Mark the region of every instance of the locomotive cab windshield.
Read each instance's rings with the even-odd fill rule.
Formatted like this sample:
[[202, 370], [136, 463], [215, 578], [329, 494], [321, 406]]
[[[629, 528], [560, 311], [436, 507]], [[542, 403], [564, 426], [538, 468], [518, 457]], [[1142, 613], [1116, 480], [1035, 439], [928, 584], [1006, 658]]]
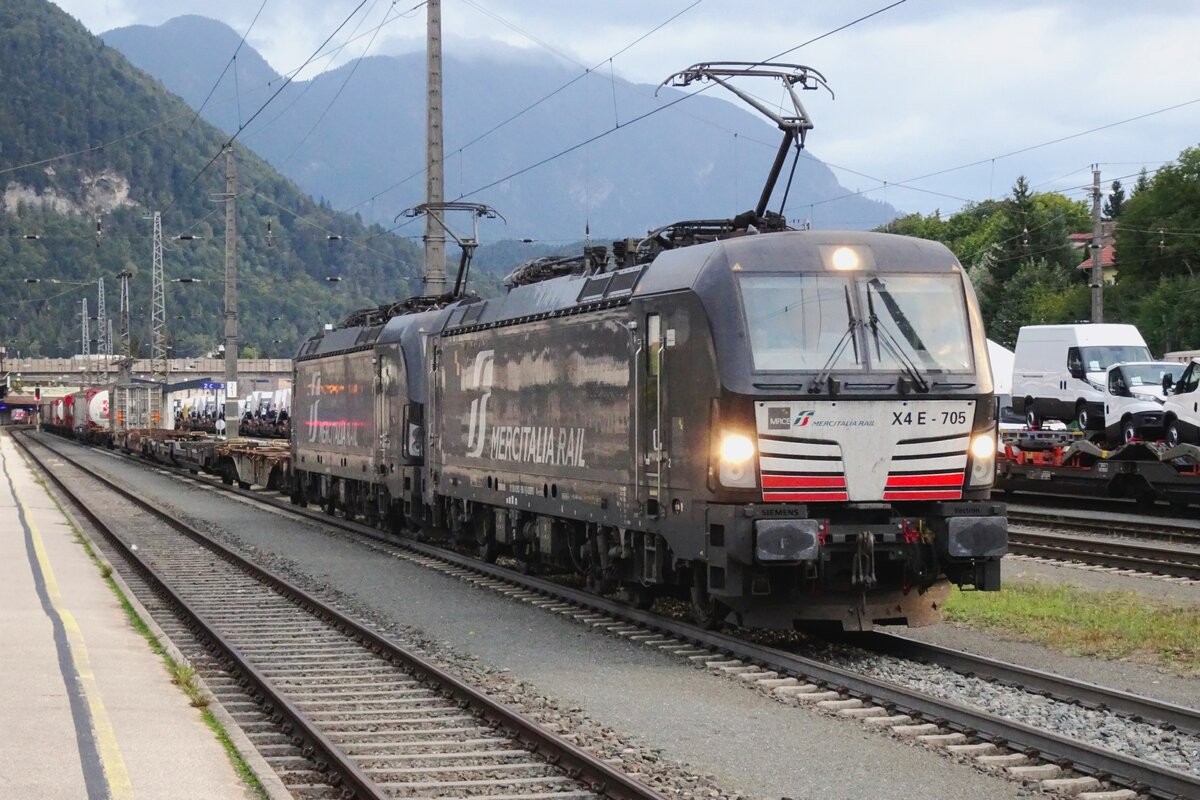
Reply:
[[959, 275], [915, 274], [888, 276], [861, 274], [851, 277], [839, 274], [763, 275], [741, 275], [738, 281], [755, 372], [818, 372], [829, 369], [859, 372], [909, 370], [918, 373], [971, 373], [974, 368], [962, 280]]

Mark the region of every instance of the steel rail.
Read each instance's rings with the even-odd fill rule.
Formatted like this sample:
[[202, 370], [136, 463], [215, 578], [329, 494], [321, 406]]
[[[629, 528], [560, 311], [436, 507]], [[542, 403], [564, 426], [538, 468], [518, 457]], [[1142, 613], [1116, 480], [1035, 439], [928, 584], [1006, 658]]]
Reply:
[[1088, 538], [1066, 534], [1009, 527], [1009, 549], [1013, 554], [1042, 556], [1058, 560], [1074, 561], [1117, 568], [1131, 569], [1162, 575], [1200, 580], [1200, 550], [1182, 550], [1146, 544], [1108, 539]]
[[528, 591], [654, 631], [794, 677], [885, 708], [929, 720], [951, 730], [1057, 764], [1161, 800], [1181, 800], [1200, 796], [1200, 777], [1141, 760], [979, 710], [797, 655], [636, 609], [613, 600], [413, 540], [388, 536], [368, 526], [322, 514], [258, 492], [206, 482], [179, 469], [166, 467], [185, 480], [252, 500], [324, 525], [367, 536], [376, 541], [452, 565], [466, 571], [505, 582]]
[[[278, 712], [286, 718], [285, 731], [302, 739], [305, 750], [318, 754], [315, 759], [319, 772], [335, 774], [328, 781], [334, 786], [345, 785], [361, 800], [387, 800], [388, 796], [299, 709], [230, 642], [208, 621], [182, 598], [137, 551], [133, 549], [54, 472], [26, 443], [23, 436], [13, 436], [14, 443], [31, 459], [59, 490], [92, 524], [165, 602], [170, 609], [182, 618], [186, 626], [197, 638], [221, 654], [220, 659], [235, 677], [248, 680], [254, 687], [255, 694], [264, 698], [264, 709], [268, 715]], [[43, 444], [46, 449], [94, 477], [98, 482], [110, 486], [123, 496], [138, 502], [132, 494], [114, 485], [55, 449]], [[170, 524], [170, 518], [147, 505], [137, 503]]]
[[[361, 624], [284, 578], [268, 571], [138, 496], [109, 477], [98, 474], [62, 452], [41, 443], [47, 449], [203, 546], [208, 548], [324, 620], [342, 628], [368, 646], [426, 681], [436, 683], [441, 690], [480, 713], [487, 720], [501, 727], [531, 751], [543, 755], [551, 763], [598, 794], [614, 800], [666, 800], [662, 795], [518, 712], [495, 700], [383, 635]], [[187, 615], [205, 623], [187, 610], [183, 603], [136, 553], [125, 546], [90, 510], [80, 504], [74, 494], [21, 442], [22, 446], [54, 481], [56, 485], [82, 509], [87, 517], [118, 544], [122, 552], [157, 586], [162, 586], [175, 604], [179, 603]], [[372, 793], [354, 788], [367, 798], [387, 798], [352, 761], [348, 765], [361, 776]], [[332, 750], [330, 758], [348, 759], [313, 726], [305, 721], [305, 726], [313, 728], [314, 741], [325, 742]], [[301, 712], [281, 697], [281, 707], [291, 708], [299, 718], [303, 718]], [[206, 632], [217, 642], [224, 641], [205, 624]], [[230, 487], [220, 487], [252, 497], [254, 493]], [[270, 687], [269, 681], [259, 675], [265, 690]], [[247, 663], [247, 674], [257, 675]], [[230, 645], [233, 657], [240, 657]]]
[[[325, 524], [340, 527], [483, 576], [494, 578], [550, 598], [591, 610], [617, 621], [624, 621], [752, 663], [787, 676], [793, 676], [840, 693], [935, 722], [944, 727], [1073, 769], [1164, 800], [1200, 797], [1200, 778], [988, 713], [790, 653], [639, 610], [599, 596], [419, 542], [385, 536], [372, 528], [292, 506], [287, 502], [259, 496], [263, 502]], [[231, 490], [253, 498], [253, 492]]]
[[1150, 517], [1143, 521], [1138, 521], [1099, 516], [1093, 511], [1078, 510], [1077, 515], [1072, 516], [1070, 510], [1056, 508], [1043, 511], [1034, 511], [1023, 508], [1014, 508], [1010, 505], [1008, 509], [1008, 522], [1051, 529], [1078, 532], [1090, 532], [1110, 536], [1127, 536], [1159, 541], [1200, 544], [1200, 528], [1193, 524], [1193, 520], [1173, 519], [1169, 517]]
[[1041, 693], [1059, 701], [1077, 703], [1084, 707], [1117, 712], [1138, 721], [1155, 721], [1167, 728], [1193, 734], [1200, 734], [1200, 709], [1190, 708], [1068, 677], [1022, 666], [894, 634], [877, 631], [847, 639], [848, 643], [879, 654], [938, 665], [962, 674], [996, 681], [1003, 684]]

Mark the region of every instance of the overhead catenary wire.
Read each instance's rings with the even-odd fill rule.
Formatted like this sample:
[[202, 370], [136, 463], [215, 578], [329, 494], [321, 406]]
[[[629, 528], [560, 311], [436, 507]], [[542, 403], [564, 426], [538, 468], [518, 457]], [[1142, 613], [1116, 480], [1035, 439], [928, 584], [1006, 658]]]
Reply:
[[[292, 82], [294, 75], [299, 73], [312, 62], [325, 47], [358, 13], [369, 0], [361, 0], [350, 13], [308, 58], [294, 74], [287, 77], [273, 93], [259, 107], [245, 122], [240, 124], [238, 128], [222, 146], [194, 176], [185, 186], [182, 191], [186, 192], [193, 186], [235, 141], [238, 137], [279, 95]], [[178, 193], [160, 212], [164, 214], [173, 206], [178, 197]]]
[[[1023, 147], [1002, 154], [980, 159], [906, 179], [902, 182], [909, 184], [1002, 159], [1050, 146], [1137, 121], [1200, 103], [1200, 97], [1189, 100], [1081, 131]], [[882, 185], [870, 188], [847, 193], [806, 205], [822, 205], [884, 189]]]
[[[464, 199], [546, 164], [583, 147], [616, 131], [627, 127], [668, 108], [674, 107], [685, 99], [708, 90], [713, 84], [708, 84], [698, 90], [682, 96], [605, 131], [496, 181], [468, 192], [461, 193], [456, 199]], [[473, 6], [563, 58], [576, 64], [587, 71], [549, 94], [451, 153], [456, 154], [500, 128], [584, 77], [607, 62], [607, 58], [590, 69], [533, 36], [473, 2], [467, 2]], [[908, 0], [898, 0], [830, 30], [757, 63], [762, 64], [788, 54], [869, 19], [905, 3]], [[352, 210], [376, 199], [424, 173], [423, 167], [382, 191], [348, 209]], [[693, 3], [618, 51], [613, 57], [623, 53], [687, 11], [694, 7]], [[405, 222], [388, 229], [384, 233], [390, 233], [409, 223]], [[765, 143], [746, 137], [761, 144]]]
[[[620, 130], [626, 129], [631, 126], [706, 91], [715, 84], [710, 83], [693, 92], [683, 93], [677, 98], [637, 116], [622, 124], [605, 130], [525, 167], [519, 169], [502, 178], [490, 182], [478, 188], [460, 195], [457, 199], [469, 197], [496, 186], [555, 160]], [[908, 0], [896, 0], [889, 4], [779, 53], [754, 63], [758, 66], [793, 52], [805, 46], [847, 29], [905, 3]]]
[[[693, 2], [625, 45], [592, 68], [587, 67], [475, 3], [469, 3], [478, 10], [489, 15], [565, 59], [579, 66], [585, 71], [490, 128], [448, 154], [447, 159], [455, 155], [461, 156], [465, 150], [542, 104], [620, 55], [626, 52], [698, 5], [703, 0]], [[365, 199], [346, 208], [347, 213], [353, 211], [378, 199], [424, 174], [426, 169], [422, 167]], [[407, 225], [408, 221], [367, 237], [367, 241], [392, 232]], [[298, 218], [300, 213], [292, 211]], [[414, 9], [424, 4], [420, 3]]]

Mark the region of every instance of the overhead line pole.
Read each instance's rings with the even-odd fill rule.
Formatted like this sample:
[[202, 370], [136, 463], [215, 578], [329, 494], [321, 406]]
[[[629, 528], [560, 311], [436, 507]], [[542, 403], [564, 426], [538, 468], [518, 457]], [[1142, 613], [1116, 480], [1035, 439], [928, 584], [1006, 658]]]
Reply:
[[132, 273], [126, 270], [118, 274], [120, 281], [119, 326], [120, 357], [119, 362], [119, 381], [126, 384], [132, 380], [132, 370], [133, 362], [131, 348], [130, 315], [130, 290], [129, 283]]
[[235, 204], [237, 180], [233, 149], [231, 145], [226, 147], [226, 190], [223, 196], [225, 203], [225, 305], [224, 315], [225, 323], [224, 337], [225, 349], [225, 415], [226, 437], [229, 441], [238, 438], [240, 417], [238, 411], [238, 379], [237, 366], [238, 344], [236, 247], [236, 221]]
[[424, 294], [430, 296], [444, 294], [446, 285], [445, 252], [445, 231], [441, 221], [442, 211], [440, 207], [444, 200], [442, 77], [442, 66], [440, 0], [427, 0], [427, 134], [426, 138], [427, 166], [426, 204], [429, 209], [426, 218], [424, 241], [425, 246], [424, 265]]
[[1103, 233], [1101, 207], [1102, 194], [1101, 187], [1101, 173], [1098, 165], [1092, 165], [1093, 176], [1092, 195], [1093, 202], [1092, 215], [1094, 228], [1091, 246], [1092, 254], [1091, 281], [1091, 320], [1094, 324], [1103, 322], [1103, 292], [1104, 280], [1102, 262], [1103, 240]]

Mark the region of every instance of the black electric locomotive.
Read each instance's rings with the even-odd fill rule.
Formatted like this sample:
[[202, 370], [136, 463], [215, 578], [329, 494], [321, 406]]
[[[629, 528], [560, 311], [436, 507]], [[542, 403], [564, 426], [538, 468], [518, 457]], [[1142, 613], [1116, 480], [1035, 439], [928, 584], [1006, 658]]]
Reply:
[[393, 308], [367, 311], [307, 341], [296, 359], [292, 466], [294, 501], [316, 502], [400, 532], [467, 543], [487, 559], [510, 554], [530, 569], [573, 570], [599, 591], [623, 591], [638, 605], [668, 594], [687, 598], [700, 622], [788, 628], [812, 620], [863, 630], [883, 621], [916, 625], [935, 620], [950, 584], [999, 589], [999, 565], [1008, 540], [1004, 507], [989, 500], [996, 448], [993, 390], [981, 315], [964, 269], [940, 243], [885, 234], [787, 231], [781, 216], [764, 211], [778, 168], [757, 210], [736, 220], [683, 223], [573, 259], [533, 262], [513, 274], [502, 298], [419, 298]]
[[793, 231], [748, 235], [662, 252], [649, 264], [555, 278], [513, 288], [501, 299], [463, 299], [441, 308], [333, 330], [309, 341], [297, 359], [293, 464], [298, 500], [318, 502], [400, 528], [471, 541], [489, 558], [502, 549], [529, 565], [574, 569], [602, 588], [624, 587], [636, 601], [686, 589], [699, 616], [734, 614], [745, 625], [791, 627], [797, 620], [832, 620], [857, 629], [885, 620], [917, 624], [935, 618], [949, 582], [995, 590], [1007, 538], [1003, 509], [988, 499], [994, 471], [995, 427], [986, 345], [973, 291], [952, 254], [940, 244], [884, 234]]

